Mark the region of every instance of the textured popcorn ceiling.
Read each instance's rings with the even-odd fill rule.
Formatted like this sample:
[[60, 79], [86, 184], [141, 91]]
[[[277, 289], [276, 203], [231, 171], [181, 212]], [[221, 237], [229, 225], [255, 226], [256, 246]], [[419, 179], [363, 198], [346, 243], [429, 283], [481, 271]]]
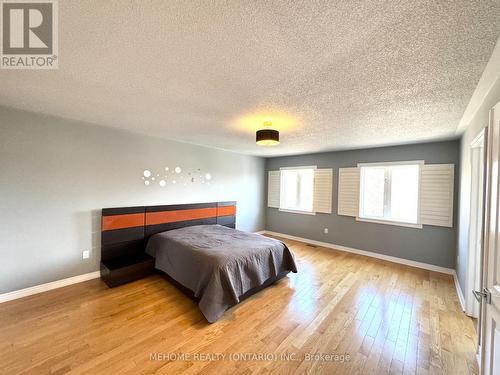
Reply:
[[[59, 0], [60, 69], [56, 71], [0, 71], [0, 104], [193, 143], [262, 156], [280, 155], [434, 140], [455, 137], [458, 124], [500, 34], [500, 0], [280, 1], [100, 1]], [[273, 149], [255, 146], [254, 133], [261, 121], [272, 118], [280, 130], [282, 143]]]

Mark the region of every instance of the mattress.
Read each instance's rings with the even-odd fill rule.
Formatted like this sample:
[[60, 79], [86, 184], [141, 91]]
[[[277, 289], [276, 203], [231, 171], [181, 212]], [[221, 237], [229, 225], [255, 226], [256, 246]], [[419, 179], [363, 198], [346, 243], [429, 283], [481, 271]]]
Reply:
[[293, 254], [283, 242], [260, 235], [245, 232], [218, 225], [199, 225], [169, 231], [156, 234], [150, 237], [145, 251], [155, 258], [155, 267], [164, 272], [178, 283], [190, 290], [199, 301], [199, 308], [208, 321], [212, 323], [219, 319], [226, 309], [239, 303], [242, 296], [253, 289], [260, 287], [268, 280], [290, 272], [296, 273], [297, 269]]

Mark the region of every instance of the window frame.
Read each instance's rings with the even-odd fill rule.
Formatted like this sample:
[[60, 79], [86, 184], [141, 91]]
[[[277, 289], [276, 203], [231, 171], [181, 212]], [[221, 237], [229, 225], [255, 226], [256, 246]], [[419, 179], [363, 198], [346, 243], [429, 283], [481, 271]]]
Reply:
[[314, 210], [314, 173], [317, 168], [316, 164], [312, 166], [307, 166], [285, 167], [280, 167], [280, 173], [284, 170], [293, 170], [312, 169], [313, 171], [313, 196], [312, 198], [313, 202], [312, 211], [295, 210], [281, 207], [281, 203], [282, 189], [284, 180], [282, 177], [280, 180], [280, 201], [278, 210], [281, 212], [300, 214], [309, 215], [316, 215], [316, 212]]
[[[412, 161], [380, 162], [370, 163], [358, 163], [357, 166], [360, 170], [359, 189], [359, 195], [358, 200], [359, 202], [358, 213], [356, 217], [356, 221], [374, 223], [398, 226], [422, 229], [423, 225], [421, 222], [420, 212], [421, 200], [422, 167], [425, 163], [424, 160], [414, 160]], [[417, 223], [413, 223], [397, 221], [381, 218], [361, 217], [362, 204], [363, 200], [362, 199], [363, 190], [362, 182], [363, 180], [361, 170], [362, 167], [386, 167], [397, 166], [400, 165], [418, 165], [419, 168], [418, 177], [417, 212]], [[390, 197], [390, 184], [389, 186], [389, 195], [384, 188], [384, 211], [385, 209], [386, 202]]]

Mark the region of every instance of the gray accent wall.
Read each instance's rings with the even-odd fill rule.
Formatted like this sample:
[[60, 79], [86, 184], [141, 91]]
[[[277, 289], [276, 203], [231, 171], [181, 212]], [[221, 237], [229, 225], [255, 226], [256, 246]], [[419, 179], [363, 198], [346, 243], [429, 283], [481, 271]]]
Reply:
[[[237, 201], [237, 228], [249, 231], [263, 230], [265, 226], [265, 159], [144, 136], [94, 125], [0, 107], [0, 294], [32, 286], [99, 270], [100, 250], [100, 210], [104, 207], [111, 207], [202, 202], [233, 200]], [[213, 175], [211, 185], [197, 183], [191, 185], [169, 184], [164, 189], [157, 185], [145, 186], [141, 178], [144, 169], [160, 170], [166, 166], [172, 167], [179, 166], [187, 170], [200, 169]], [[82, 250], [90, 250], [90, 259], [82, 260]]]
[[[333, 207], [332, 214], [322, 214], [310, 215], [282, 212], [275, 208], [267, 208], [266, 223], [267, 230], [377, 253], [454, 269], [456, 255], [458, 183], [460, 160], [459, 156], [460, 144], [458, 140], [449, 141], [388, 147], [281, 157], [267, 159], [266, 170], [277, 170], [281, 167], [304, 166], [315, 165], [319, 168], [333, 168]], [[357, 166], [357, 163], [370, 162], [410, 161], [408, 160], [425, 160], [427, 164], [448, 163], [455, 163], [454, 226], [450, 228], [424, 225], [421, 229], [374, 223], [358, 222], [354, 217], [337, 216], [338, 168]], [[324, 235], [324, 228], [328, 228], [329, 233]]]
[[461, 142], [460, 199], [458, 239], [457, 262], [457, 277], [463, 293], [467, 293], [466, 289], [466, 282], [468, 262], [468, 251], [471, 190], [471, 160], [470, 143], [474, 140], [481, 130], [488, 126], [489, 122], [489, 112], [500, 100], [500, 76], [494, 83], [479, 109], [470, 123], [462, 137]]

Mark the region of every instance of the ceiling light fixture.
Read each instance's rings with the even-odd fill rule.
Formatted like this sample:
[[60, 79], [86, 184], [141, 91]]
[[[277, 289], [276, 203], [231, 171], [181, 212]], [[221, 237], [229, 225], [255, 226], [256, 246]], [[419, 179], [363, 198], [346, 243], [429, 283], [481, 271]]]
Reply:
[[271, 130], [272, 122], [265, 122], [263, 123], [264, 129], [258, 130], [256, 133], [256, 141], [257, 145], [264, 146], [273, 146], [279, 144], [279, 131], [272, 129]]

